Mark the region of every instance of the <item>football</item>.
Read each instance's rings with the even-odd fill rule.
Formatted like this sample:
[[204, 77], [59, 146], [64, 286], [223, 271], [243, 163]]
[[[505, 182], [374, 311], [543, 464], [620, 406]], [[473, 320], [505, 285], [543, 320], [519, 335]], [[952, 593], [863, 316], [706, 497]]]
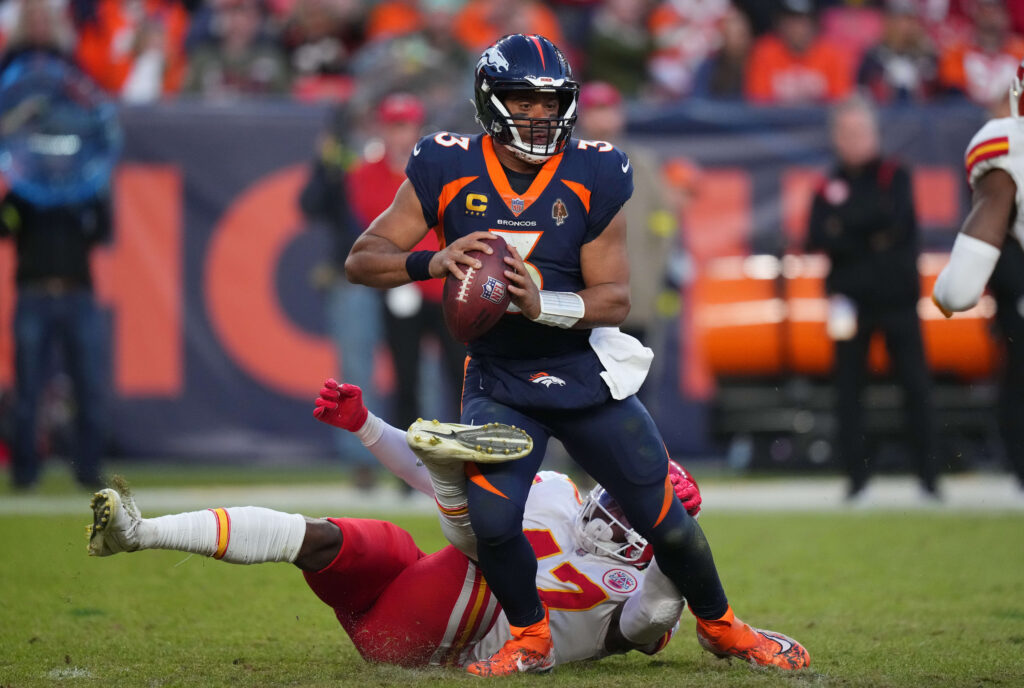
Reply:
[[457, 340], [467, 342], [477, 339], [491, 329], [505, 313], [509, 303], [508, 281], [503, 274], [507, 266], [503, 259], [510, 254], [506, 242], [499, 238], [490, 242], [494, 253], [488, 254], [478, 251], [471, 251], [466, 254], [480, 261], [482, 266], [478, 269], [462, 266], [465, 278], [460, 280], [450, 273], [446, 276], [443, 293], [443, 311], [448, 329]]

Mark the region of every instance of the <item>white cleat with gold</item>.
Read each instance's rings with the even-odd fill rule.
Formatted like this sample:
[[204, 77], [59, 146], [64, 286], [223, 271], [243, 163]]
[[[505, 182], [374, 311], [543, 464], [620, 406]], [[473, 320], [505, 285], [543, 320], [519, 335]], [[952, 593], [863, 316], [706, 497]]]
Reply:
[[140, 546], [138, 535], [139, 526], [142, 519], [132, 497], [110, 488], [105, 488], [94, 494], [90, 504], [93, 511], [93, 524], [86, 528], [89, 537], [88, 550], [89, 556], [108, 556], [121, 552], [136, 551]]
[[438, 464], [457, 462], [500, 463], [523, 458], [533, 450], [533, 439], [521, 428], [500, 423], [490, 423], [478, 426], [441, 422], [437, 420], [427, 421], [419, 419], [410, 426], [406, 434], [407, 444], [422, 461]]

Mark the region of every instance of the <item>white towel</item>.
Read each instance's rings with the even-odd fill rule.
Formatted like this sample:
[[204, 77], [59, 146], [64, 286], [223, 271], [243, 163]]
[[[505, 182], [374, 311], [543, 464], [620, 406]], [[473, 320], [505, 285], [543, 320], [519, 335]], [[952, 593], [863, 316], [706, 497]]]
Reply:
[[652, 349], [646, 347], [637, 339], [620, 331], [618, 327], [598, 327], [591, 330], [589, 342], [605, 369], [600, 375], [609, 388], [614, 399], [622, 400], [638, 392], [647, 376], [654, 356]]

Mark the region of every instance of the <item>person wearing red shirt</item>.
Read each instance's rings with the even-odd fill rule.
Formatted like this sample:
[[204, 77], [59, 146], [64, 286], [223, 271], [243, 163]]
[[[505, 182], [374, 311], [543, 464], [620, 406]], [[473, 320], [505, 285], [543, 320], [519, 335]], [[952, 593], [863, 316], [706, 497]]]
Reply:
[[998, 101], [1005, 100], [1006, 89], [1013, 78], [1024, 55], [1024, 38], [1012, 32], [1010, 16], [1002, 0], [976, 0], [971, 10], [973, 33], [971, 40], [954, 44], [941, 55], [939, 65], [939, 81], [944, 88], [960, 92], [979, 105], [990, 107]]
[[753, 103], [797, 105], [835, 101], [846, 95], [852, 87], [851, 70], [843, 53], [818, 35], [817, 20], [811, 0], [783, 0], [774, 31], [757, 40], [750, 56], [746, 82], [746, 96]]
[[[385, 296], [384, 322], [386, 339], [393, 356], [396, 376], [396, 397], [393, 409], [393, 423], [399, 427], [406, 427], [418, 418], [420, 379], [420, 363], [425, 338], [434, 336], [439, 343], [445, 402], [450, 413], [459, 408], [465, 351], [463, 346], [446, 333], [441, 305], [444, 280], [434, 279], [409, 284], [388, 290]], [[348, 174], [347, 181], [351, 206], [359, 224], [365, 227], [388, 208], [405, 178], [405, 166], [419, 138], [425, 117], [423, 104], [417, 97], [404, 93], [395, 93], [383, 98], [375, 113], [384, 150], [379, 158], [363, 161]], [[429, 233], [413, 250], [439, 250], [438, 240], [434, 233]]]

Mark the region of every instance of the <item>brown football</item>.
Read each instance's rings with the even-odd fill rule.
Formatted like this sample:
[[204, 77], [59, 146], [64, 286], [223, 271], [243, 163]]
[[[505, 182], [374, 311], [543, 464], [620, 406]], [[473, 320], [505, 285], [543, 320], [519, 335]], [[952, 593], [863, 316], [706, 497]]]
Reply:
[[503, 259], [510, 254], [506, 242], [499, 238], [489, 242], [494, 251], [491, 255], [478, 251], [471, 251], [466, 254], [480, 261], [482, 266], [478, 269], [460, 266], [465, 278], [460, 280], [450, 273], [446, 276], [443, 293], [443, 311], [448, 329], [457, 340], [467, 342], [477, 339], [491, 329], [505, 313], [509, 303], [508, 281], [504, 274], [507, 266]]

